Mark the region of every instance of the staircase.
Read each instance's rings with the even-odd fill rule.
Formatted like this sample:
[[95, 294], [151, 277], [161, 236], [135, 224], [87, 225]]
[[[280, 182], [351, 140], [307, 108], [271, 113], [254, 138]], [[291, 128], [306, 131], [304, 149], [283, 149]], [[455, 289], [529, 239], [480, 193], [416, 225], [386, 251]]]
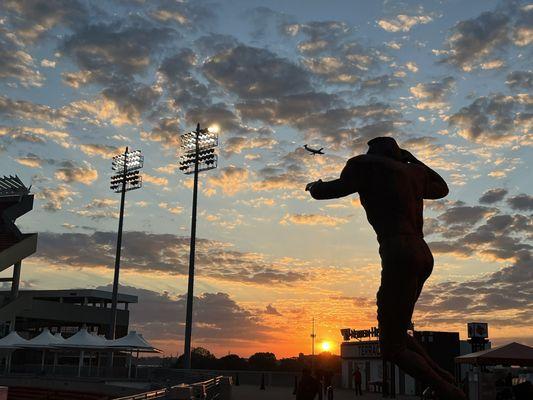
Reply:
[[11, 282], [11, 294], [9, 301], [17, 299], [20, 280], [20, 273], [22, 260], [36, 252], [37, 242], [37, 233], [22, 234], [15, 224], [16, 219], [21, 216], [32, 210], [33, 206], [33, 194], [30, 194], [30, 187], [26, 187], [17, 176], [4, 176], [0, 181], [0, 272], [1, 272], [13, 266], [13, 272], [11, 277], [4, 277], [0, 278], [0, 282]]

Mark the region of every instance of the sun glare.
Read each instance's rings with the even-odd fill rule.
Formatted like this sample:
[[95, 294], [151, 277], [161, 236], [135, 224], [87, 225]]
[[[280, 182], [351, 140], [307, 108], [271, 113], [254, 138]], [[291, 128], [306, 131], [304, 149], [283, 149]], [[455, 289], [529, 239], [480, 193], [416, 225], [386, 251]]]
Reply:
[[331, 344], [331, 343], [327, 341], [323, 341], [325, 342], [322, 342], [321, 347], [322, 351], [326, 352], [331, 350], [332, 345]]
[[220, 129], [219, 125], [213, 124], [215, 125], [212, 125], [208, 127], [208, 131], [214, 133], [218, 133]]

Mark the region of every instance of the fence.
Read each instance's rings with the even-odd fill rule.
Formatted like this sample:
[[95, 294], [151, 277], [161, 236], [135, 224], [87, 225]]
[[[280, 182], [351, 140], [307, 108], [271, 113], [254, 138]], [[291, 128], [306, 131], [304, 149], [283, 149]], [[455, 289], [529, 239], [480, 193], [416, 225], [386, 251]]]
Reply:
[[[199, 400], [230, 400], [223, 397], [223, 377], [219, 376], [202, 382], [198, 382], [190, 384], [183, 384], [166, 388], [113, 399], [114, 400], [142, 400], [161, 399], [168, 398], [188, 400], [190, 399]], [[183, 397], [179, 397], [181, 393]]]

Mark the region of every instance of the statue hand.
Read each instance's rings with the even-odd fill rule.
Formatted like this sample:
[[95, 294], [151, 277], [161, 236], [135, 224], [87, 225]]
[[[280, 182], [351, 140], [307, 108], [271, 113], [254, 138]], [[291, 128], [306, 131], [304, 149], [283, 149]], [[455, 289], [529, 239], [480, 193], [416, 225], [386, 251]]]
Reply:
[[308, 183], [305, 188], [305, 191], [310, 191], [314, 185], [318, 183], [322, 183], [322, 181], [320, 178], [319, 180], [312, 182]]
[[407, 162], [413, 163], [418, 162], [418, 161], [408, 150], [402, 149], [401, 148], [402, 160], [402, 161]]

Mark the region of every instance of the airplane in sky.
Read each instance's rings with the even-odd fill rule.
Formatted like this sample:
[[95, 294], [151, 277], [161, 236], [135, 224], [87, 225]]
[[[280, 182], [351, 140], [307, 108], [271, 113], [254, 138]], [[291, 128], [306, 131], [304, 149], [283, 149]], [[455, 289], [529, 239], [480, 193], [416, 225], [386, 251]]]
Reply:
[[324, 148], [316, 149], [310, 148], [306, 143], [303, 147], [314, 156], [314, 155], [319, 154], [321, 155], [326, 154], [323, 151]]

